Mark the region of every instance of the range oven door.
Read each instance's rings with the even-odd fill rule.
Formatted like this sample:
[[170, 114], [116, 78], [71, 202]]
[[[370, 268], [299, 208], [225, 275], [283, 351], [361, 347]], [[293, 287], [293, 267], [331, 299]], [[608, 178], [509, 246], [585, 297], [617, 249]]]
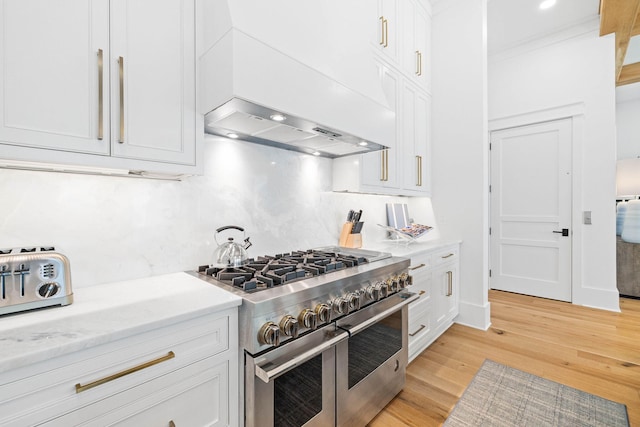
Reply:
[[336, 345], [348, 338], [348, 332], [336, 330], [331, 324], [257, 356], [246, 353], [245, 362], [245, 427], [323, 427], [335, 425], [335, 357]]
[[356, 312], [337, 321], [338, 328], [349, 332], [350, 338], [337, 344], [336, 361], [336, 397], [337, 425], [341, 427], [346, 426], [364, 426], [382, 410], [404, 387], [406, 368], [408, 361], [408, 334], [407, 330], [408, 304], [420, 296], [413, 293], [403, 292], [391, 296]]

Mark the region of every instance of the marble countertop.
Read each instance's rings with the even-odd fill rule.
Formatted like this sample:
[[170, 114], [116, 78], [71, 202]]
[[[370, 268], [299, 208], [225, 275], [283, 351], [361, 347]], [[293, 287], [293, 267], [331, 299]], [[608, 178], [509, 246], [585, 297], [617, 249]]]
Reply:
[[105, 343], [202, 315], [238, 306], [243, 302], [241, 298], [185, 273], [175, 273], [147, 278], [73, 289], [74, 301], [71, 305], [9, 315], [0, 317], [0, 373], [38, 362], [43, 360]]
[[375, 250], [376, 251], [388, 252], [395, 256], [408, 257], [424, 252], [437, 250], [444, 247], [455, 244], [460, 244], [461, 240], [441, 239], [436, 239], [434, 240], [416, 241], [409, 243], [403, 240], [395, 241], [381, 241], [368, 243], [363, 246], [363, 249]]

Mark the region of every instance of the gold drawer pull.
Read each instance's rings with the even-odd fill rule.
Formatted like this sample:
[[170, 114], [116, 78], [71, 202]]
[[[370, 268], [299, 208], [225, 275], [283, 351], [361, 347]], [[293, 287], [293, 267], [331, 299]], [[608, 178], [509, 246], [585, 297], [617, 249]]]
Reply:
[[176, 354], [172, 351], [169, 351], [166, 355], [134, 367], [103, 378], [89, 383], [85, 385], [82, 385], [79, 383], [75, 385], [76, 393], [79, 393], [114, 380], [144, 369], [149, 367], [174, 358]]
[[409, 334], [409, 336], [413, 337], [414, 336], [424, 329], [426, 327], [425, 325], [421, 325], [419, 329], [418, 330], [414, 332]]
[[119, 106], [120, 128], [120, 135], [118, 141], [120, 143], [124, 143], [125, 133], [125, 111], [124, 98], [125, 94], [124, 83], [124, 59], [121, 55], [118, 60], [119, 68], [119, 99], [120, 101]]
[[448, 297], [452, 295], [453, 291], [453, 272], [451, 271], [447, 271], [446, 274], [447, 274], [448, 282], [448, 287], [446, 296]]
[[425, 267], [426, 265], [423, 263], [421, 263], [421, 264], [415, 267], [412, 267], [408, 269], [410, 270], [414, 270]]
[[450, 253], [450, 254], [440, 257], [443, 259], [449, 258], [455, 255], [454, 253]]
[[419, 295], [422, 295], [426, 293], [426, 291], [422, 290], [419, 292]]
[[169, 423], [169, 427], [176, 427], [176, 425], [173, 420], [170, 420]]
[[104, 118], [103, 105], [103, 73], [104, 69], [103, 56], [103, 49], [98, 49], [98, 108], [98, 132], [97, 139], [102, 141], [103, 137]]

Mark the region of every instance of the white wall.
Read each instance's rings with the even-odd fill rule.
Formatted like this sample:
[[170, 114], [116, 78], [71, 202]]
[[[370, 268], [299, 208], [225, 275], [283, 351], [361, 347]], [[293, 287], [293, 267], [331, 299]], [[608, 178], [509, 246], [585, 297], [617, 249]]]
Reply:
[[[616, 286], [615, 211], [615, 171], [616, 159], [614, 59], [614, 35], [600, 37], [595, 31], [586, 35], [534, 50], [489, 61], [489, 121], [537, 115], [545, 120], [552, 118], [554, 109], [574, 110], [573, 205], [573, 264], [573, 303], [613, 310], [619, 310], [618, 292]], [[582, 213], [585, 209], [592, 211], [593, 225], [582, 225]]]
[[456, 322], [487, 330], [490, 324], [490, 306], [488, 302], [488, 160], [486, 71], [486, 0], [441, 0], [434, 3], [433, 12], [433, 143], [433, 204], [441, 234], [462, 239], [460, 265], [460, 314]]
[[331, 193], [331, 160], [243, 142], [207, 137], [205, 145], [205, 175], [174, 182], [42, 172], [0, 170], [0, 249], [36, 245], [54, 245], [70, 259], [73, 286], [77, 287], [195, 269], [200, 265], [211, 263], [215, 245], [213, 237], [216, 228], [229, 224], [243, 226], [253, 242], [248, 255], [254, 256], [327, 245], [337, 244], [340, 230], [349, 209], [363, 209], [363, 240], [365, 246], [385, 239], [385, 231], [375, 224], [386, 224], [385, 202], [409, 202], [411, 215], [427, 224], [433, 218], [430, 199]]
[[640, 99], [635, 99], [617, 103], [616, 108], [617, 138], [617, 159], [636, 158], [640, 157]]

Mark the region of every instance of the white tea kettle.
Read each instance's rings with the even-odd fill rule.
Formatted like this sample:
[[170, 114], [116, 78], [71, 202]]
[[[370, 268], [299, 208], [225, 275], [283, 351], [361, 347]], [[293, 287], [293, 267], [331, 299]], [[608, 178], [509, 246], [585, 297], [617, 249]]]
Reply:
[[[229, 225], [231, 226], [224, 226], [217, 229], [214, 235], [214, 239], [218, 245], [217, 249], [214, 253], [214, 258], [215, 266], [220, 268], [231, 267], [238, 267], [244, 264], [248, 257], [247, 250], [252, 244], [246, 236], [244, 228], [237, 226]], [[234, 229], [243, 233], [244, 244], [242, 244], [235, 242], [233, 237], [227, 237], [227, 241], [221, 244], [218, 240], [218, 235], [222, 232], [230, 229]]]

